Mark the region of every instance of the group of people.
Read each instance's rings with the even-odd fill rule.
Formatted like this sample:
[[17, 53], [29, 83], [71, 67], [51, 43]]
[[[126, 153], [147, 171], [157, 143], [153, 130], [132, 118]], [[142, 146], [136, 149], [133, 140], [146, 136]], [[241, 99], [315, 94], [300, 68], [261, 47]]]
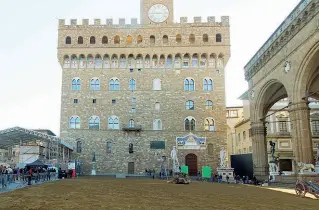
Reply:
[[36, 183], [42, 180], [45, 181], [49, 181], [51, 180], [51, 176], [57, 172], [54, 168], [47, 168], [46, 166], [36, 167], [26, 166], [23, 168], [6, 166], [0, 165], [0, 169], [1, 181], [2, 186], [5, 187], [13, 182], [20, 180], [23, 181], [28, 182], [28, 185], [31, 185], [31, 180], [35, 180]]

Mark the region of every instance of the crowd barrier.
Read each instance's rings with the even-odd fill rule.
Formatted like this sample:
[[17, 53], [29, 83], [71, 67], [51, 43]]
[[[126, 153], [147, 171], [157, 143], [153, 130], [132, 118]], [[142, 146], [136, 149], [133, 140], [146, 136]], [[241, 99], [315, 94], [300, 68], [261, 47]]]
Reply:
[[57, 174], [57, 173], [52, 172], [51, 171], [49, 176], [48, 173], [36, 173], [32, 174], [32, 176], [28, 174], [0, 174], [0, 192], [6, 192], [25, 187], [29, 185], [45, 183], [46, 182], [56, 181], [58, 179]]

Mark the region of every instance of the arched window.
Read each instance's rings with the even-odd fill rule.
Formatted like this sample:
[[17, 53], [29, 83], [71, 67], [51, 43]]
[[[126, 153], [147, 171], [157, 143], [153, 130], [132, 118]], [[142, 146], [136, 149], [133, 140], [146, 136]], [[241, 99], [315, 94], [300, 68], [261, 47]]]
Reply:
[[140, 34], [137, 38], [137, 43], [139, 44], [143, 42], [143, 38]]
[[186, 104], [186, 110], [194, 110], [194, 101], [187, 101]]
[[95, 44], [96, 42], [95, 38], [96, 37], [92, 36], [90, 38], [90, 44]]
[[119, 79], [115, 78], [111, 79], [110, 82], [109, 87], [110, 85], [109, 90], [120, 90]]
[[143, 68], [143, 56], [140, 54], [138, 54], [136, 58], [136, 68], [141, 69], [139, 68]]
[[128, 45], [131, 45], [133, 42], [133, 37], [129, 35], [129, 37], [128, 35], [126, 41]]
[[204, 79], [203, 84], [203, 90], [206, 91], [212, 91], [213, 89], [213, 83], [212, 79]]
[[132, 55], [131, 53], [128, 57], [128, 68], [133, 69], [135, 66], [135, 61], [133, 53]]
[[108, 37], [107, 36], [103, 36], [102, 39], [102, 44], [108, 44]]
[[70, 68], [70, 59], [68, 55], [65, 55], [63, 59], [63, 68]]
[[219, 32], [217, 35], [216, 33], [216, 42], [222, 42], [222, 36]]
[[71, 37], [69, 36], [67, 36], [65, 40], [65, 44], [71, 44]]
[[208, 42], [209, 38], [207, 34], [203, 34], [203, 42]]
[[207, 100], [205, 104], [206, 106], [206, 110], [212, 110], [213, 108], [213, 102], [211, 100]]
[[76, 56], [77, 55], [72, 55], [71, 60], [71, 68], [73, 69], [77, 69], [78, 67], [78, 60]]
[[221, 53], [218, 57], [217, 64], [217, 68], [223, 68], [224, 67], [224, 63], [223, 56]]
[[195, 131], [196, 122], [194, 118], [192, 117], [187, 117], [184, 121], [184, 126], [186, 131]]
[[83, 38], [84, 37], [80, 36], [78, 38], [78, 44], [83, 44], [84, 43]]
[[112, 63], [112, 68], [118, 68], [118, 59], [117, 55], [113, 54], [111, 59]]
[[215, 123], [214, 119], [210, 118], [206, 118], [208, 119], [205, 119], [205, 131], [211, 131], [211, 132], [215, 131]]
[[211, 54], [209, 58], [209, 67], [214, 68], [216, 67], [216, 55], [215, 54]]
[[195, 35], [194, 34], [190, 34], [189, 39], [190, 44], [191, 43], [195, 43]]
[[127, 62], [126, 61], [126, 57], [123, 53], [121, 56], [120, 54], [120, 68], [126, 68]]
[[195, 83], [193, 79], [185, 79], [184, 82], [184, 90], [187, 91], [195, 91]]
[[100, 118], [97, 116], [92, 116], [91, 118], [90, 116], [89, 123], [89, 129], [92, 130], [99, 130], [100, 126]]
[[119, 118], [116, 116], [112, 116], [108, 118], [108, 129], [117, 130], [119, 130]]
[[153, 36], [150, 36], [150, 44], [155, 44], [155, 36], [151, 35]]
[[175, 54], [174, 67], [176, 69], [181, 68], [181, 56], [182, 55], [178, 54], [176, 56]]
[[162, 130], [162, 121], [159, 119], [157, 119], [153, 121], [153, 130]]
[[120, 44], [120, 38], [117, 34], [114, 38], [114, 44]]
[[159, 68], [164, 68], [165, 62], [165, 55], [161, 55], [159, 61], [159, 66], [158, 64]]
[[106, 69], [110, 68], [110, 58], [108, 54], [105, 54], [103, 58], [103, 68]]
[[97, 78], [93, 78], [92, 80], [91, 78], [90, 85], [90, 90], [94, 90], [95, 91], [100, 90], [100, 80]]
[[181, 43], [182, 41], [182, 37], [179, 33], [177, 36], [176, 34], [176, 41], [177, 43]]
[[87, 68], [93, 69], [95, 67], [95, 63], [93, 55], [89, 54], [91, 55], [88, 55], [87, 60], [88, 60], [87, 64]]
[[161, 80], [159, 79], [154, 79], [153, 82], [153, 90], [161, 90]]
[[72, 79], [72, 90], [77, 91], [79, 91], [81, 88], [81, 80], [79, 78], [76, 78]]
[[201, 56], [200, 65], [201, 68], [205, 68], [207, 64], [207, 55], [206, 54], [202, 54]]
[[95, 60], [95, 68], [98, 69], [103, 67], [102, 57], [100, 55], [96, 55]]
[[169, 36], [165, 35], [163, 37], [163, 44], [168, 44], [168, 37]]
[[134, 120], [132, 119], [130, 120], [129, 121], [129, 128], [134, 128]]
[[136, 90], [136, 80], [134, 79], [130, 79], [129, 84], [129, 90], [133, 90], [131, 91]]
[[189, 68], [190, 64], [190, 58], [189, 54], [185, 54], [183, 58], [183, 68]]
[[152, 63], [150, 64], [152, 64], [152, 68], [157, 68], [158, 64], [158, 59], [157, 55], [153, 55], [152, 59]]
[[196, 68], [197, 66], [198, 68], [198, 54], [194, 54], [192, 57], [192, 67]]
[[72, 129], [80, 129], [80, 118], [77, 116], [72, 116], [70, 119], [69, 124], [69, 128]]
[[76, 146], [76, 152], [78, 153], [82, 153], [82, 141], [77, 141]]
[[155, 109], [156, 111], [160, 111], [160, 104], [161, 103], [157, 102], [155, 104]]
[[86, 59], [84, 55], [82, 53], [79, 58], [79, 68], [84, 69], [82, 68], [86, 68]]
[[150, 68], [151, 66], [151, 62], [150, 55], [146, 55], [145, 57], [144, 66], [146, 68]]

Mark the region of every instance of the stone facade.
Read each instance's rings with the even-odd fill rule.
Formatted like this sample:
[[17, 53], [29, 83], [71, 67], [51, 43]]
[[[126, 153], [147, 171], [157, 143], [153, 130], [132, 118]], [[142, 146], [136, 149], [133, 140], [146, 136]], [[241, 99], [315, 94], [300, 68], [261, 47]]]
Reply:
[[291, 118], [293, 155], [296, 162], [313, 163], [313, 146], [310, 123], [310, 114], [308, 104], [309, 97], [319, 99], [318, 89], [319, 85], [318, 73], [319, 39], [318, 32], [319, 0], [302, 0], [256, 54], [248, 63], [245, 67], [245, 75], [249, 85], [249, 95], [251, 110], [251, 127], [252, 131], [254, 172], [257, 177], [263, 179], [268, 177], [268, 168], [267, 151], [265, 131], [265, 117], [271, 106], [280, 100], [289, 97], [289, 102], [287, 109]]
[[[181, 18], [181, 23], [173, 23], [173, 6], [172, 1], [158, 0], [143, 0], [141, 4], [141, 24], [137, 24], [136, 19], [132, 19], [131, 24], [125, 24], [125, 20], [120, 19], [120, 25], [113, 25], [113, 20], [107, 20], [105, 25], [99, 20], [95, 20], [95, 25], [89, 25], [87, 20], [82, 20], [82, 25], [78, 25], [76, 20], [71, 20], [71, 25], [66, 25], [64, 20], [59, 21], [58, 57], [63, 71], [62, 86], [61, 119], [61, 138], [70, 137], [78, 140], [70, 143], [77, 147], [78, 159], [82, 160], [84, 173], [91, 173], [93, 152], [96, 158], [97, 173], [141, 173], [147, 168], [158, 168], [161, 163], [160, 159], [163, 155], [170, 156], [170, 151], [176, 144], [176, 138], [187, 136], [190, 132], [199, 137], [206, 137], [205, 149], [190, 149], [178, 151], [180, 164], [187, 164], [185, 158], [186, 154], [195, 154], [197, 158], [197, 169], [205, 165], [209, 165], [216, 169], [218, 161], [219, 148], [226, 145], [225, 88], [224, 68], [230, 56], [229, 17], [222, 17], [222, 22], [215, 22], [215, 18], [209, 17], [207, 22], [201, 22], [200, 18], [196, 18], [196, 23], [188, 23], [186, 18]], [[157, 4], [163, 4], [169, 8], [169, 16], [166, 21], [159, 23], [152, 22], [148, 17], [148, 7]], [[160, 149], [151, 149], [151, 141], [165, 141], [165, 147]], [[195, 131], [184, 125], [186, 119], [194, 119], [196, 123]], [[133, 153], [129, 153], [129, 144], [133, 144]], [[90, 116], [97, 120], [90, 126]], [[213, 89], [209, 89], [209, 81], [213, 82]], [[195, 87], [193, 91], [186, 91], [186, 89]], [[207, 118], [210, 122], [209, 126], [205, 125]], [[195, 83], [185, 86], [185, 82]], [[116, 119], [116, 125], [110, 121]], [[133, 162], [134, 168], [129, 169]], [[187, 104], [189, 100], [193, 105]], [[209, 150], [206, 145], [210, 145]], [[212, 102], [213, 106], [208, 105]]]

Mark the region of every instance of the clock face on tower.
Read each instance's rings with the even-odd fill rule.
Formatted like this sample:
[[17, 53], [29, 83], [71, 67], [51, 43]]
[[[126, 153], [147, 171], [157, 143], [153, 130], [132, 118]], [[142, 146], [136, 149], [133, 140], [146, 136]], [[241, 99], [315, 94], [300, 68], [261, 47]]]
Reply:
[[160, 4], [154, 4], [149, 10], [148, 15], [151, 21], [155, 22], [156, 23], [161, 23], [167, 20], [168, 16], [169, 16], [169, 12], [168, 8], [164, 5]]

